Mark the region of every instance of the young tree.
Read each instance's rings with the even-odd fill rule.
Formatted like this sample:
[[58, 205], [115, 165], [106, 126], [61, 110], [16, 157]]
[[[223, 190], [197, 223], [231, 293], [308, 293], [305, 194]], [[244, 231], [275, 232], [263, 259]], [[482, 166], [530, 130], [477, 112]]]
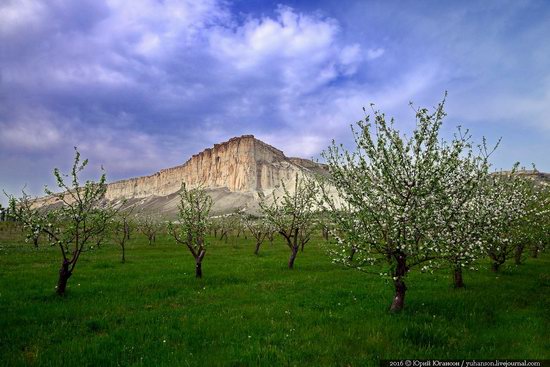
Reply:
[[318, 188], [316, 184], [312, 179], [305, 178], [301, 178], [296, 174], [294, 185], [292, 192], [287, 189], [286, 185], [282, 182], [281, 187], [283, 191], [279, 196], [274, 190], [271, 200], [263, 197], [259, 204], [267, 222], [274, 227], [277, 232], [283, 236], [291, 252], [288, 264], [289, 269], [293, 269], [295, 260], [299, 249], [307, 244], [310, 239], [313, 228], [313, 217], [315, 213], [316, 205], [316, 197], [318, 194]]
[[485, 235], [490, 229], [487, 224], [488, 217], [492, 214], [489, 209], [491, 197], [486, 195], [486, 186], [490, 178], [488, 157], [497, 149], [498, 143], [490, 152], [487, 148], [485, 140], [478, 146], [479, 150], [475, 151], [467, 130], [464, 134], [459, 126], [457, 134], [448, 146], [441, 146], [442, 157], [447, 157], [448, 168], [434, 194], [437, 198], [437, 205], [439, 209], [436, 215], [432, 218], [434, 222], [432, 238], [437, 239], [440, 244], [439, 249], [439, 258], [452, 269], [454, 288], [464, 288], [463, 271], [465, 267], [470, 266], [481, 257], [485, 255], [483, 250], [486, 246]]
[[[54, 175], [57, 181], [57, 185], [63, 192], [55, 193], [46, 187], [45, 192], [54, 198], [59, 205], [51, 209], [35, 210], [25, 204], [25, 196], [19, 200], [11, 196], [10, 201], [11, 212], [17, 213], [17, 219], [23, 223], [27, 228], [33, 229], [37, 228], [51, 238], [51, 244], [59, 247], [62, 260], [57, 287], [57, 294], [64, 296], [68, 280], [72, 275], [81, 254], [87, 250], [93, 236], [103, 232], [110, 218], [114, 215], [115, 211], [109, 204], [102, 201], [106, 190], [105, 173], [102, 174], [98, 182], [86, 181], [84, 185], [80, 184], [79, 175], [88, 164], [88, 160], [81, 161], [79, 151], [75, 147], [75, 158], [70, 175], [61, 174], [58, 168], [54, 169]], [[66, 178], [70, 179], [70, 183], [65, 182]]]
[[231, 218], [228, 218], [224, 216], [218, 219], [218, 226], [220, 234], [220, 238], [219, 236], [220, 241], [224, 240], [226, 244], [228, 241], [228, 237], [229, 233], [231, 230]]
[[321, 223], [321, 228], [322, 236], [325, 241], [329, 241], [330, 228], [328, 224], [326, 223]]
[[506, 261], [516, 255], [518, 246], [524, 246], [529, 242], [530, 232], [538, 225], [534, 220], [537, 216], [537, 207], [532, 205], [536, 198], [531, 181], [517, 174], [517, 164], [511, 172], [502, 172], [493, 176], [488, 187], [489, 207], [491, 214], [488, 218], [487, 224], [490, 229], [486, 234], [488, 244], [486, 250], [488, 255], [492, 262], [491, 270], [497, 272]]
[[[441, 232], [436, 236], [441, 238], [442, 243], [440, 257], [451, 269], [453, 277], [453, 283], [455, 288], [464, 288], [463, 269], [467, 267], [473, 267], [474, 262], [486, 254], [483, 251], [485, 243], [483, 229], [488, 227], [484, 221], [486, 211], [484, 207], [477, 202], [472, 198], [463, 203], [459, 208], [452, 208], [454, 215], [441, 217], [440, 220], [448, 219], [448, 222], [441, 222]], [[458, 204], [455, 200], [453, 204]]]
[[266, 223], [266, 224], [268, 228], [268, 232], [267, 237], [269, 241], [271, 246], [273, 245], [274, 238], [276, 231], [273, 226]]
[[[22, 196], [18, 199], [16, 199], [17, 204], [12, 210], [12, 212], [17, 214], [14, 217], [15, 220], [21, 221], [22, 227], [23, 232], [25, 232], [25, 242], [32, 241], [35, 248], [38, 248], [38, 244], [40, 236], [42, 230], [40, 221], [23, 220], [24, 217], [36, 217], [40, 214], [37, 208], [33, 208], [33, 199], [22, 189]], [[10, 199], [15, 199], [9, 196], [8, 196]]]
[[111, 224], [111, 232], [113, 240], [118, 244], [121, 249], [121, 262], [125, 263], [126, 259], [125, 256], [126, 244], [129, 239], [129, 234], [133, 225], [133, 219], [132, 219], [134, 207], [130, 207], [130, 208], [123, 211], [119, 211], [117, 215], [112, 219]]
[[254, 254], [257, 255], [259, 254], [260, 246], [268, 236], [270, 230], [268, 226], [262, 218], [255, 218], [242, 212], [241, 217], [241, 221], [246, 229], [250, 232], [252, 236], [255, 240], [255, 249]]
[[232, 214], [233, 219], [234, 217], [233, 224], [234, 231], [236, 234], [236, 238], [240, 238], [240, 237], [242, 233], [245, 240], [247, 239], [246, 232], [247, 227], [245, 226], [244, 219], [245, 219], [240, 211], [238, 211]]
[[[452, 179], [461, 176], [462, 164], [459, 158], [467, 150], [464, 140], [460, 135], [450, 144], [440, 140], [439, 132], [444, 116], [444, 99], [432, 113], [423, 108], [416, 111], [416, 128], [410, 137], [403, 135], [394, 127], [393, 119], [388, 123], [384, 114], [374, 110], [374, 122], [370, 123], [370, 116], [357, 123], [357, 128], [352, 127], [355, 143], [355, 150], [351, 152], [333, 142], [332, 146], [323, 153], [329, 168], [332, 184], [338, 194], [332, 195], [324, 189], [324, 200], [336, 228], [331, 252], [334, 261], [367, 272], [369, 267], [387, 264], [387, 270], [377, 272], [384, 276], [391, 276], [396, 291], [389, 310], [393, 312], [403, 310], [406, 290], [405, 278], [412, 268], [427, 270], [448, 251], [449, 243], [444, 241], [450, 236], [441, 236], [441, 213], [454, 213], [454, 209], [440, 207], [453, 200], [453, 194], [462, 188], [454, 186]], [[448, 200], [440, 199], [450, 195]], [[337, 200], [343, 202], [339, 206]]]
[[539, 248], [547, 241], [548, 235], [548, 226], [550, 215], [550, 190], [545, 184], [538, 184], [531, 180], [527, 180], [524, 193], [527, 198], [526, 206], [527, 208], [526, 215], [523, 216], [518, 225], [518, 229], [514, 259], [516, 265], [521, 265], [524, 259], [523, 253], [527, 249], [538, 252]]
[[208, 230], [208, 231], [212, 237], [213, 236], [217, 240], [219, 228], [219, 224], [217, 218], [211, 218], [209, 222], [210, 224]]
[[[156, 218], [151, 215], [141, 215], [138, 220], [137, 224], [139, 231], [147, 237], [149, 246], [156, 242], [156, 237], [161, 228], [162, 227], [157, 218]], [[127, 237], [129, 238], [129, 232], [127, 232]]]
[[534, 232], [530, 245], [531, 254], [533, 258], [537, 258], [540, 251], [543, 251], [550, 242], [550, 185], [546, 184], [542, 184], [538, 187], [537, 196], [540, 201], [537, 205], [538, 209], [537, 210], [536, 225], [533, 232]]
[[213, 221], [215, 230], [219, 235], [219, 241], [224, 240], [227, 244], [229, 234], [233, 231], [239, 231], [239, 227], [240, 225], [239, 220], [239, 216], [234, 214], [228, 214], [217, 218]]
[[195, 273], [197, 278], [202, 278], [202, 261], [206, 253], [207, 244], [205, 241], [206, 234], [209, 227], [209, 213], [212, 206], [212, 199], [203, 188], [188, 189], [183, 183], [180, 192], [179, 215], [178, 222], [169, 222], [169, 233], [173, 236], [177, 243], [184, 244], [189, 249], [195, 260]]

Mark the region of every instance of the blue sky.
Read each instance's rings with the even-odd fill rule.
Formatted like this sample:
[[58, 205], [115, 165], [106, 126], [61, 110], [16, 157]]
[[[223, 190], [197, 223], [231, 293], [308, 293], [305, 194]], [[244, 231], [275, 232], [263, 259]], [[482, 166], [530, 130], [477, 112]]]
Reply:
[[25, 185], [32, 194], [41, 194], [43, 184], [54, 184], [51, 173], [53, 167], [68, 168], [76, 145], [95, 168], [104, 165], [110, 181], [149, 173], [184, 162], [189, 156], [213, 144], [241, 134], [251, 134], [283, 150], [289, 156], [315, 157], [335, 139], [345, 143], [351, 140], [349, 125], [363, 116], [362, 107], [374, 102], [377, 108], [396, 118], [396, 125], [407, 132], [414, 124], [414, 115], [407, 102], [412, 101], [418, 106], [434, 106], [448, 90], [447, 119], [443, 132], [449, 136], [457, 125], [469, 128], [478, 142], [485, 135], [490, 142], [504, 139], [493, 157], [494, 169], [509, 168], [516, 160], [527, 166], [534, 162], [541, 171], [550, 171], [550, 3], [546, 1], [289, 1], [285, 2], [194, 0], [81, 0], [1, 0], [0, 11], [0, 187], [15, 194]]

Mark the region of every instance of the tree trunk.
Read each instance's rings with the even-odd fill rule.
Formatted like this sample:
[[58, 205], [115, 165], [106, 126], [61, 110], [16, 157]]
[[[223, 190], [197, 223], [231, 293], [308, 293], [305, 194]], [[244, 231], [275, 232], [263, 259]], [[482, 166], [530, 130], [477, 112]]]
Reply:
[[64, 260], [62, 264], [61, 268], [59, 272], [59, 278], [58, 280], [56, 293], [62, 297], [65, 293], [66, 288], [68, 279], [69, 279], [72, 274], [69, 268], [70, 263], [66, 260]]
[[493, 261], [491, 268], [492, 272], [498, 272], [500, 267], [501, 263], [496, 261]]
[[325, 241], [328, 241], [329, 237], [328, 239], [329, 235], [329, 232], [327, 228], [323, 228], [323, 237]]
[[261, 242], [257, 242], [256, 245], [254, 254], [257, 255], [259, 254], [259, 250], [261, 245]]
[[124, 263], [125, 263], [125, 247], [124, 245], [120, 246], [122, 247], [122, 257], [121, 262]]
[[535, 245], [532, 252], [532, 257], [534, 258], [538, 258], [539, 248], [539, 246], [537, 245]]
[[348, 257], [349, 261], [353, 261], [354, 256], [357, 251], [357, 248], [356, 247], [352, 247], [349, 258]]
[[515, 256], [515, 264], [517, 265], [521, 265], [522, 263], [522, 257], [525, 246], [524, 244], [521, 244], [516, 247]]
[[291, 253], [291, 255], [288, 263], [288, 267], [289, 269], [293, 269], [294, 264], [298, 251], [299, 247], [297, 246], [293, 246]]
[[38, 248], [38, 237], [34, 237], [33, 239], [33, 243], [35, 248]]
[[195, 270], [196, 274], [196, 278], [202, 278], [202, 259], [196, 259], [196, 266]]
[[464, 286], [462, 268], [459, 264], [454, 270], [454, 287], [457, 288], [463, 288]]
[[391, 312], [399, 312], [403, 309], [404, 305], [405, 295], [407, 287], [406, 286], [403, 280], [404, 279], [399, 278], [398, 279], [394, 281], [395, 288], [396, 292], [392, 303], [390, 309]]
[[398, 253], [395, 257], [397, 263], [395, 272], [394, 276], [395, 294], [394, 298], [390, 307], [390, 312], [400, 312], [404, 307], [405, 295], [407, 288], [404, 281], [404, 278], [408, 270], [406, 264], [406, 257], [403, 253]]

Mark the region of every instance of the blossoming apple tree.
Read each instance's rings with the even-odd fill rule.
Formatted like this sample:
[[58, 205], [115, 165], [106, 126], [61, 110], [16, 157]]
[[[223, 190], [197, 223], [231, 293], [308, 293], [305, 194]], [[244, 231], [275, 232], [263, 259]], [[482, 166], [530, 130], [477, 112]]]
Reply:
[[[487, 175], [486, 158], [476, 156], [468, 136], [459, 134], [448, 144], [440, 138], [440, 129], [445, 115], [444, 100], [431, 112], [424, 108], [416, 110], [416, 127], [410, 137], [400, 133], [392, 120], [388, 121], [383, 113], [375, 111], [373, 123], [368, 115], [352, 129], [355, 145], [355, 151], [349, 151], [342, 145], [333, 144], [323, 154], [331, 174], [331, 182], [337, 193], [333, 195], [324, 189], [324, 201], [336, 227], [333, 233], [334, 245], [330, 251], [334, 261], [368, 272], [370, 268], [385, 276], [391, 276], [396, 292], [389, 310], [398, 311], [403, 310], [406, 291], [405, 277], [414, 268], [426, 270], [446, 259], [455, 265], [465, 260], [471, 261], [478, 256], [479, 218], [467, 218], [466, 213], [475, 206], [475, 196], [478, 191], [476, 181]], [[476, 227], [467, 230], [467, 234], [459, 234], [453, 223], [462, 222], [462, 232], [469, 226]], [[338, 206], [338, 199], [344, 203]]]
[[[106, 190], [106, 175], [102, 173], [98, 182], [86, 181], [84, 185], [80, 184], [79, 174], [84, 170], [88, 163], [87, 159], [81, 162], [80, 154], [75, 147], [75, 159], [70, 174], [63, 174], [56, 168], [54, 172], [58, 188], [62, 191], [57, 193], [47, 188], [44, 190], [53, 200], [52, 207], [39, 209], [34, 207], [32, 201], [24, 194], [22, 198], [10, 197], [10, 210], [17, 215], [16, 219], [21, 222], [33, 234], [37, 231], [46, 234], [51, 245], [59, 248], [62, 259], [56, 291], [60, 295], [65, 295], [68, 280], [72, 275], [81, 254], [89, 250], [93, 239], [103, 235], [110, 219], [116, 214], [116, 210], [108, 203], [103, 200]], [[68, 177], [71, 183], [65, 182]]]
[[294, 263], [298, 253], [299, 249], [304, 247], [309, 241], [314, 228], [314, 216], [317, 209], [316, 204], [316, 197], [318, 194], [318, 186], [313, 179], [304, 177], [299, 177], [297, 173], [295, 177], [293, 191], [289, 190], [283, 182], [281, 184], [282, 193], [277, 194], [274, 190], [271, 199], [263, 197], [259, 204], [265, 219], [285, 240], [291, 252], [288, 264], [288, 269], [293, 269]]
[[212, 199], [202, 187], [190, 189], [183, 183], [180, 192], [179, 214], [177, 222], [170, 222], [168, 226], [170, 233], [177, 242], [186, 246], [193, 256], [195, 260], [195, 274], [197, 278], [202, 278], [202, 262], [205, 256], [207, 247], [206, 234], [210, 224], [209, 213], [212, 206]]

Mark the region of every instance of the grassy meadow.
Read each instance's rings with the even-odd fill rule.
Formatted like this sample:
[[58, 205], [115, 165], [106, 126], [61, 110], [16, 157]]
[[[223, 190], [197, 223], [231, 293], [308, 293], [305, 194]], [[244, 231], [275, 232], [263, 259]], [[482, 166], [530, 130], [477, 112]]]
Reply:
[[482, 263], [478, 272], [465, 272], [466, 290], [453, 290], [449, 271], [440, 270], [432, 274], [413, 273], [408, 277], [405, 310], [400, 314], [388, 314], [394, 288], [386, 279], [333, 265], [324, 252], [321, 239], [317, 238], [297, 257], [294, 271], [286, 268], [289, 251], [280, 239], [263, 245], [259, 255], [255, 257], [253, 239], [230, 238], [227, 243], [213, 240], [203, 263], [203, 279], [194, 278], [194, 261], [186, 248], [176, 245], [168, 236], [160, 236], [152, 247], [143, 235], [133, 234], [127, 249], [127, 263], [121, 264], [119, 247], [106, 243], [99, 250], [83, 253], [70, 280], [66, 297], [60, 298], [54, 294], [60, 262], [59, 249], [41, 245], [37, 250], [3, 226], [0, 230], [0, 366], [282, 366], [359, 366], [378, 365], [378, 360], [391, 358], [488, 359], [550, 359], [550, 256], [544, 253], [537, 259], [529, 259], [521, 266], [507, 265], [499, 275], [487, 271], [488, 264]]

